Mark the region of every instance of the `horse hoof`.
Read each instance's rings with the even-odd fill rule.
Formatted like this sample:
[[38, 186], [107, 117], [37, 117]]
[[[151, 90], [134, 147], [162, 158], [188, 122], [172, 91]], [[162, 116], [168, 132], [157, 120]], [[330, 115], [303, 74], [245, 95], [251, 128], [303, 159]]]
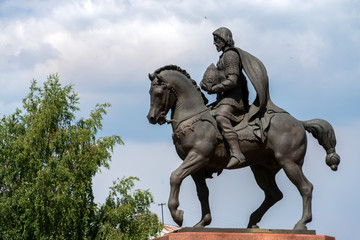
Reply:
[[294, 227], [293, 231], [294, 230], [307, 230], [307, 229], [306, 225], [301, 223], [297, 223]]
[[183, 223], [183, 219], [184, 211], [182, 210], [177, 210], [176, 213], [175, 219], [174, 217], [173, 219], [178, 226], [181, 227]]
[[211, 215], [212, 214], [206, 214], [204, 218], [198, 223], [195, 226], [194, 224], [194, 228], [203, 228], [211, 223], [212, 220]]
[[251, 228], [254, 229], [258, 229], [261, 228], [257, 225], [252, 225]]
[[200, 222], [193, 226], [193, 228], [204, 228], [205, 226], [201, 220]]

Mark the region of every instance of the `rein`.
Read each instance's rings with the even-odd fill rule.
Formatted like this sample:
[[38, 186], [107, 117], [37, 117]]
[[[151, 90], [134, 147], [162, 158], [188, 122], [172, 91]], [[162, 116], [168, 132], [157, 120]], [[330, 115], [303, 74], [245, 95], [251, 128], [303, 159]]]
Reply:
[[164, 117], [166, 123], [169, 124], [173, 122], [175, 120], [167, 120], [166, 118], [166, 114], [170, 109], [170, 96], [172, 91], [177, 99], [177, 94], [176, 90], [172, 87], [168, 88], [168, 86], [166, 89], [167, 91], [165, 100], [165, 104], [164, 111], [162, 111], [160, 115]]

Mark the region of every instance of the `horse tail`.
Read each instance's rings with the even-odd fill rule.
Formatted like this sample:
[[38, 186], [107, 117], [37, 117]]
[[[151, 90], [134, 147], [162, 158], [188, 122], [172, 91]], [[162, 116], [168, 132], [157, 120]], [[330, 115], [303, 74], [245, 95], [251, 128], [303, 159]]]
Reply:
[[336, 171], [340, 162], [340, 156], [336, 153], [335, 149], [336, 143], [336, 139], [334, 130], [330, 123], [324, 120], [320, 119], [312, 119], [314, 120], [302, 121], [301, 122], [305, 129], [313, 135], [313, 137], [317, 139], [319, 143], [325, 150], [327, 154], [326, 159], [326, 164], [334, 171]]

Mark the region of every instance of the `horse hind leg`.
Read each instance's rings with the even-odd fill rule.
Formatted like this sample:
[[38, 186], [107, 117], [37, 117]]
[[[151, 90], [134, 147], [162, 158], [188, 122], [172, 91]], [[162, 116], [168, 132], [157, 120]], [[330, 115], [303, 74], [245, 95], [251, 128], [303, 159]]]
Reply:
[[312, 185], [303, 174], [302, 167], [306, 151], [307, 141], [305, 130], [302, 124], [294, 118], [287, 114], [278, 114], [273, 118], [268, 134], [268, 148], [273, 150], [275, 158], [278, 163], [292, 183], [294, 184], [300, 193], [303, 201], [303, 210], [301, 218], [294, 227], [294, 229], [305, 230], [307, 229], [306, 224], [312, 220], [312, 213], [311, 206], [313, 185]]
[[294, 230], [305, 230], [307, 229], [306, 224], [312, 221], [312, 211], [311, 206], [313, 186], [305, 176], [303, 173], [301, 165], [296, 163], [292, 161], [286, 161], [281, 164], [287, 176], [291, 181], [297, 188], [301, 195], [303, 200], [303, 212], [302, 217], [297, 223], [294, 227]]
[[196, 186], [197, 194], [199, 201], [200, 201], [202, 214], [201, 219], [194, 227], [202, 228], [210, 224], [212, 219], [211, 216], [209, 202], [209, 190], [206, 184], [206, 182], [204, 170], [200, 170], [200, 171], [194, 174], [192, 174], [192, 177], [194, 181]]
[[275, 177], [279, 169], [269, 169], [264, 167], [260, 165], [250, 166], [255, 178], [255, 179], [260, 188], [264, 191], [265, 198], [260, 207], [253, 212], [250, 217], [248, 225], [248, 228], [258, 228], [258, 224], [261, 220], [263, 216], [267, 211], [272, 206], [283, 198], [283, 195], [276, 184]]

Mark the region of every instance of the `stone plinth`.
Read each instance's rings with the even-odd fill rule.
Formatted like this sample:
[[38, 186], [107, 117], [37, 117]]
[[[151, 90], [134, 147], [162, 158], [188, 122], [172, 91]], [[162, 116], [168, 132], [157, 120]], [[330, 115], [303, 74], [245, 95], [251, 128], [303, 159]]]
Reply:
[[177, 231], [178, 232], [171, 233], [162, 237], [156, 238], [153, 240], [335, 240], [335, 238], [333, 237], [322, 235], [316, 235], [314, 231], [302, 231], [282, 230], [260, 229], [217, 229], [213, 228], [207, 229], [208, 228], [200, 229], [189, 228], [185, 228]]

